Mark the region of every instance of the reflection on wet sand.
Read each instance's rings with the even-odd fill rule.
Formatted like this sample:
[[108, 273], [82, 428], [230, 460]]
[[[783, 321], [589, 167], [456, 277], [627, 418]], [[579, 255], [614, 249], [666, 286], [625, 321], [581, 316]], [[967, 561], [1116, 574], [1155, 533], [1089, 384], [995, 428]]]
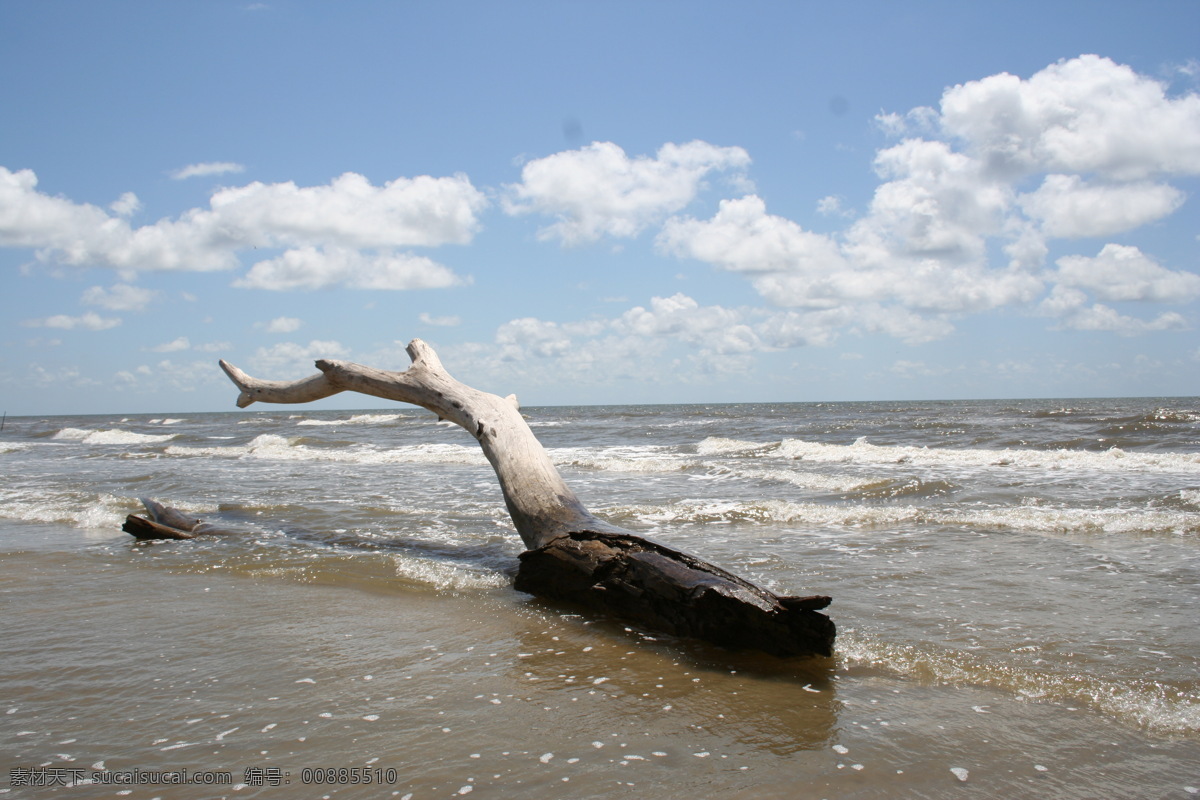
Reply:
[[[834, 677], [835, 658], [780, 659], [760, 653], [727, 651], [705, 644], [632, 629], [618, 621], [567, 614], [561, 624], [544, 631], [522, 631], [520, 660], [513, 668], [525, 684], [538, 684], [538, 690], [557, 703], [600, 697], [619, 706], [615, 711], [638, 721], [648, 730], [669, 730], [680, 722], [676, 712], [685, 702], [691, 725], [751, 747], [782, 755], [827, 747], [836, 729], [839, 708]], [[530, 605], [553, 611], [556, 605], [532, 600]]]

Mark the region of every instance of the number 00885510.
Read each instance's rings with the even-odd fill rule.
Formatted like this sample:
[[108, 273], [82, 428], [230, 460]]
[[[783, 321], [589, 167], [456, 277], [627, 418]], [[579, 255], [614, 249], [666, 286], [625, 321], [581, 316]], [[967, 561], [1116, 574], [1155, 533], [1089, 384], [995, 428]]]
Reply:
[[385, 784], [396, 784], [398, 780], [397, 770], [390, 768], [305, 768], [300, 771], [301, 784], [352, 785]]

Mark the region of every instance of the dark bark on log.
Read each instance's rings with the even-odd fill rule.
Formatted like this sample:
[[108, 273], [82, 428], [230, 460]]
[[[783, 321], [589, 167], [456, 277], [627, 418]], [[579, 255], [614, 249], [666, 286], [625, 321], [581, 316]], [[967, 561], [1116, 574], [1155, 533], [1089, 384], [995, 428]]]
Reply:
[[466, 386], [449, 375], [432, 349], [419, 339], [407, 346], [413, 365], [404, 372], [388, 372], [356, 364], [322, 360], [315, 362], [321, 373], [299, 381], [284, 382], [256, 380], [223, 360], [220, 365], [241, 391], [236, 405], [243, 408], [257, 401], [281, 403], [309, 402], [347, 390], [419, 405], [463, 427], [476, 438], [497, 475], [513, 522], [527, 549], [520, 557], [516, 588], [546, 598], [574, 603], [670, 634], [701, 639], [727, 648], [760, 650], [778, 656], [831, 655], [835, 634], [834, 622], [818, 611], [831, 603], [830, 597], [780, 597], [691, 555], [658, 544], [593, 516], [568, 487], [521, 416], [515, 397], [502, 398]]
[[140, 540], [191, 539], [195, 537], [193, 533], [164, 525], [137, 515], [129, 514], [126, 519], [121, 529]]
[[696, 638], [732, 649], [757, 649], [776, 656], [831, 655], [836, 628], [830, 619], [816, 610], [830, 605], [831, 597], [779, 597], [699, 559], [629, 533], [579, 531], [555, 539], [541, 547], [522, 553], [515, 587], [530, 594], [600, 608], [616, 616], [673, 635]]

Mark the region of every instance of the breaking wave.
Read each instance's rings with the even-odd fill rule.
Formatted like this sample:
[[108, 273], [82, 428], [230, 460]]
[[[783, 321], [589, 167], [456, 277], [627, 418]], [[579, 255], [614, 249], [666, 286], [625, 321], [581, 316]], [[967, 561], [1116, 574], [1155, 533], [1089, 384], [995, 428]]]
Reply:
[[547, 451], [555, 465], [595, 470], [643, 473], [667, 473], [681, 471], [693, 465], [691, 460], [680, 457], [675, 448], [667, 446], [588, 448], [555, 448]]
[[299, 426], [332, 426], [355, 425], [375, 425], [391, 423], [403, 418], [407, 418], [411, 415], [397, 414], [365, 414], [355, 415], [345, 419], [314, 419], [308, 418], [299, 420], [295, 425]]
[[1200, 453], [1133, 453], [1117, 448], [1100, 451], [1012, 449], [998, 450], [937, 448], [872, 444], [863, 436], [850, 445], [830, 444], [794, 439], [767, 444], [726, 439], [705, 439], [696, 448], [702, 455], [755, 452], [764, 456], [819, 463], [867, 465], [876, 464], [907, 464], [916, 466], [969, 468], [1000, 467], [1063, 470], [1130, 471], [1200, 473]]
[[1200, 517], [1186, 512], [1149, 509], [1091, 509], [1032, 506], [988, 508], [983, 509], [880, 505], [836, 504], [793, 502], [777, 499], [750, 501], [685, 500], [665, 505], [641, 505], [615, 506], [603, 510], [602, 514], [620, 519], [631, 519], [647, 525], [666, 525], [751, 523], [768, 525], [781, 523], [810, 528], [841, 528], [872, 529], [905, 525], [930, 525], [960, 527], [982, 530], [1005, 530], [1049, 534], [1115, 534], [1200, 535]]
[[57, 494], [25, 490], [7, 492], [0, 506], [0, 518], [28, 522], [61, 524], [80, 529], [109, 531], [117, 537], [122, 522], [128, 513], [140, 509], [140, 505], [127, 498], [121, 498], [110, 494], [94, 495]]
[[381, 464], [394, 463], [487, 465], [486, 459], [478, 447], [436, 443], [421, 444], [388, 449], [382, 449], [367, 444], [346, 448], [322, 448], [309, 446], [299, 439], [270, 434], [261, 434], [246, 445], [208, 447], [170, 446], [166, 448], [166, 455], [189, 457], [213, 457], [297, 461], [312, 461], [369, 464]]
[[757, 451], [766, 452], [778, 448], [778, 443], [763, 443], [720, 437], [708, 437], [697, 444], [696, 449], [698, 454], [702, 456], [737, 454]]
[[92, 445], [142, 445], [166, 442], [176, 438], [177, 434], [142, 434], [119, 429], [93, 430], [74, 428], [63, 428], [54, 434], [50, 439], [62, 441], [72, 441]]

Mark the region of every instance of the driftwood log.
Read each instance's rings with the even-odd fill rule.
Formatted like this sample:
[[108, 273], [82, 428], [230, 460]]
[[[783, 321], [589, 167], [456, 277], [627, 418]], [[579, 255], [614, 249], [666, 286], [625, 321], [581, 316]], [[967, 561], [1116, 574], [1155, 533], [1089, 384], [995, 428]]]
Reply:
[[[406, 347], [413, 364], [405, 372], [392, 372], [341, 361], [317, 360], [318, 374], [298, 381], [262, 381], [221, 360], [220, 365], [241, 392], [236, 403], [242, 409], [255, 402], [304, 403], [348, 391], [421, 406], [467, 430], [478, 442], [498, 477], [509, 513], [525, 546], [515, 584], [517, 589], [541, 597], [580, 605], [670, 634], [701, 639], [727, 648], [757, 650], [778, 656], [831, 655], [836, 630], [832, 620], [818, 612], [832, 601], [827, 596], [781, 597], [695, 557], [634, 534], [593, 516], [566, 484], [521, 415], [515, 395], [503, 398], [461, 384], [447, 372], [431, 347], [417, 338]], [[159, 513], [148, 506], [155, 523], [184, 531], [183, 539], [205, 531], [197, 520], [156, 518]]]
[[126, 517], [122, 530], [141, 540], [189, 539], [206, 534], [222, 534], [234, 532], [196, 518], [190, 517], [177, 509], [163, 505], [151, 499], [141, 498], [149, 518], [131, 514]]

